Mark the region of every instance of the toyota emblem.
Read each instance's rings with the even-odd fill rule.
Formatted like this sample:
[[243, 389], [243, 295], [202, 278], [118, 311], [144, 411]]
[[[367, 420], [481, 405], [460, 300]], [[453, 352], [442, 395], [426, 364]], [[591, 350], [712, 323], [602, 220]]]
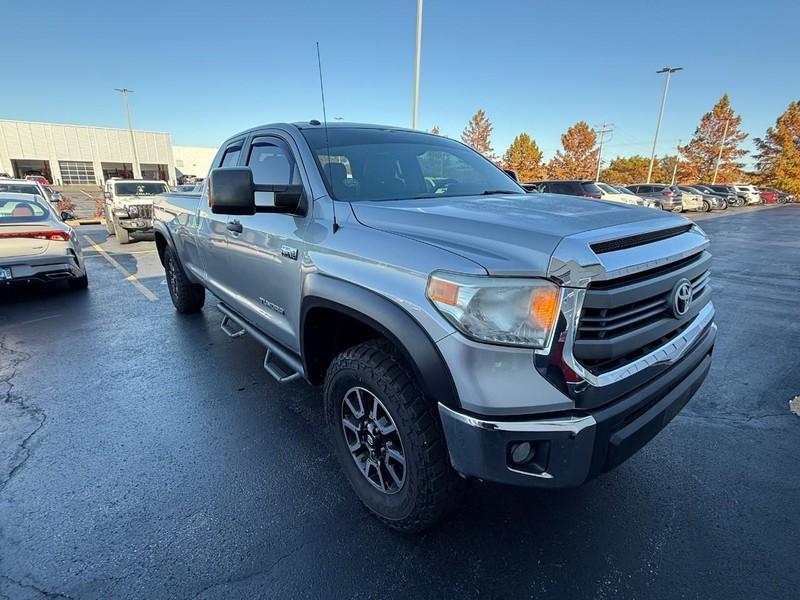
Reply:
[[688, 312], [693, 300], [693, 290], [691, 282], [687, 279], [682, 279], [676, 283], [671, 295], [671, 306], [673, 314], [677, 318], [684, 316]]

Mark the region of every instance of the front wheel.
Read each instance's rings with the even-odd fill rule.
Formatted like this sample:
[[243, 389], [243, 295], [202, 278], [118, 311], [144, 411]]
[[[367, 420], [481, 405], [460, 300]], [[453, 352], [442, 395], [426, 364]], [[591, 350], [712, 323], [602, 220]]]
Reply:
[[114, 227], [116, 236], [119, 243], [124, 245], [130, 243], [130, 233], [117, 222], [115, 222]]
[[205, 289], [201, 286], [190, 282], [181, 269], [177, 256], [169, 246], [164, 249], [164, 259], [165, 273], [167, 285], [173, 305], [179, 313], [193, 313], [201, 310], [205, 300]]
[[324, 391], [325, 412], [338, 460], [350, 484], [363, 504], [390, 528], [406, 532], [419, 532], [432, 526], [457, 505], [461, 497], [465, 483], [450, 465], [444, 437], [435, 402], [425, 397], [408, 366], [393, 346], [385, 341], [370, 341], [346, 350], [334, 359], [327, 372]]

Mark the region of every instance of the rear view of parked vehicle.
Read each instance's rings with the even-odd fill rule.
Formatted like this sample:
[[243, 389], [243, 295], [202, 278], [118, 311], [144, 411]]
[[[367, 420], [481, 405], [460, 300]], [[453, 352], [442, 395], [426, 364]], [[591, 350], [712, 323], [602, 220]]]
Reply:
[[82, 252], [74, 230], [62, 221], [51, 206], [43, 197], [24, 193], [0, 192], [0, 285], [27, 284], [34, 282], [48, 283], [58, 281], [66, 281], [71, 289], [83, 289], [88, 283]]
[[527, 183], [526, 186], [533, 186], [535, 190], [544, 193], [578, 196], [588, 197], [600, 200], [603, 196], [603, 192], [593, 180], [547, 180], [545, 181], [536, 181]]
[[676, 212], [681, 212], [684, 210], [683, 201], [683, 194], [676, 186], [672, 186], [665, 184], [633, 184], [625, 187], [638, 196], [654, 200], [660, 209]]
[[761, 204], [762, 200], [759, 191], [755, 186], [749, 185], [738, 184], [733, 186], [738, 193], [744, 196], [745, 200], [745, 204], [750, 205]]
[[716, 194], [704, 192], [696, 186], [691, 186], [681, 185], [677, 187], [684, 192], [684, 202], [687, 194], [695, 196], [700, 198], [702, 205], [700, 209], [703, 212], [709, 212], [712, 210], [723, 210], [727, 209], [727, 202], [723, 197]]

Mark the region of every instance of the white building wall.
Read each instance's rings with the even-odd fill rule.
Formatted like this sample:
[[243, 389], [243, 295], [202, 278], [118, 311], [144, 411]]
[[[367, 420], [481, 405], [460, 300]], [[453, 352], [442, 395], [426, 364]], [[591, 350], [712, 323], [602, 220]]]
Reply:
[[185, 175], [193, 175], [204, 178], [206, 177], [217, 152], [217, 148], [205, 147], [183, 146], [174, 146], [173, 151], [176, 170]]
[[[141, 176], [136, 168], [129, 130], [118, 129], [5, 120], [0, 120], [0, 171], [13, 172], [11, 160], [44, 160], [49, 161], [51, 171], [57, 183], [61, 179], [58, 161], [92, 161], [98, 183], [102, 182], [102, 163], [106, 162], [134, 164], [134, 176]], [[136, 130], [134, 134], [139, 163], [167, 165], [170, 181], [174, 183], [176, 177], [171, 138], [168, 133], [141, 131]]]

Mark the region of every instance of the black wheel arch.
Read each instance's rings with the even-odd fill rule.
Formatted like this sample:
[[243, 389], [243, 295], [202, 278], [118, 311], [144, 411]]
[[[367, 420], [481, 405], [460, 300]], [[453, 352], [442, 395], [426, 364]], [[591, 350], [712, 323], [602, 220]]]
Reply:
[[[306, 278], [300, 316], [300, 338], [302, 359], [308, 381], [315, 385], [323, 384], [328, 365], [338, 351], [346, 349], [328, 336], [337, 332], [335, 326], [328, 330], [333, 316], [342, 315], [348, 323], [362, 325], [366, 331], [372, 331], [390, 341], [401, 353], [411, 368], [427, 397], [450, 408], [456, 409], [460, 407], [457, 392], [450, 371], [436, 345], [424, 329], [410, 314], [397, 304], [383, 296], [353, 283], [319, 274], [311, 274]], [[318, 325], [320, 318], [324, 319], [322, 329]]]

